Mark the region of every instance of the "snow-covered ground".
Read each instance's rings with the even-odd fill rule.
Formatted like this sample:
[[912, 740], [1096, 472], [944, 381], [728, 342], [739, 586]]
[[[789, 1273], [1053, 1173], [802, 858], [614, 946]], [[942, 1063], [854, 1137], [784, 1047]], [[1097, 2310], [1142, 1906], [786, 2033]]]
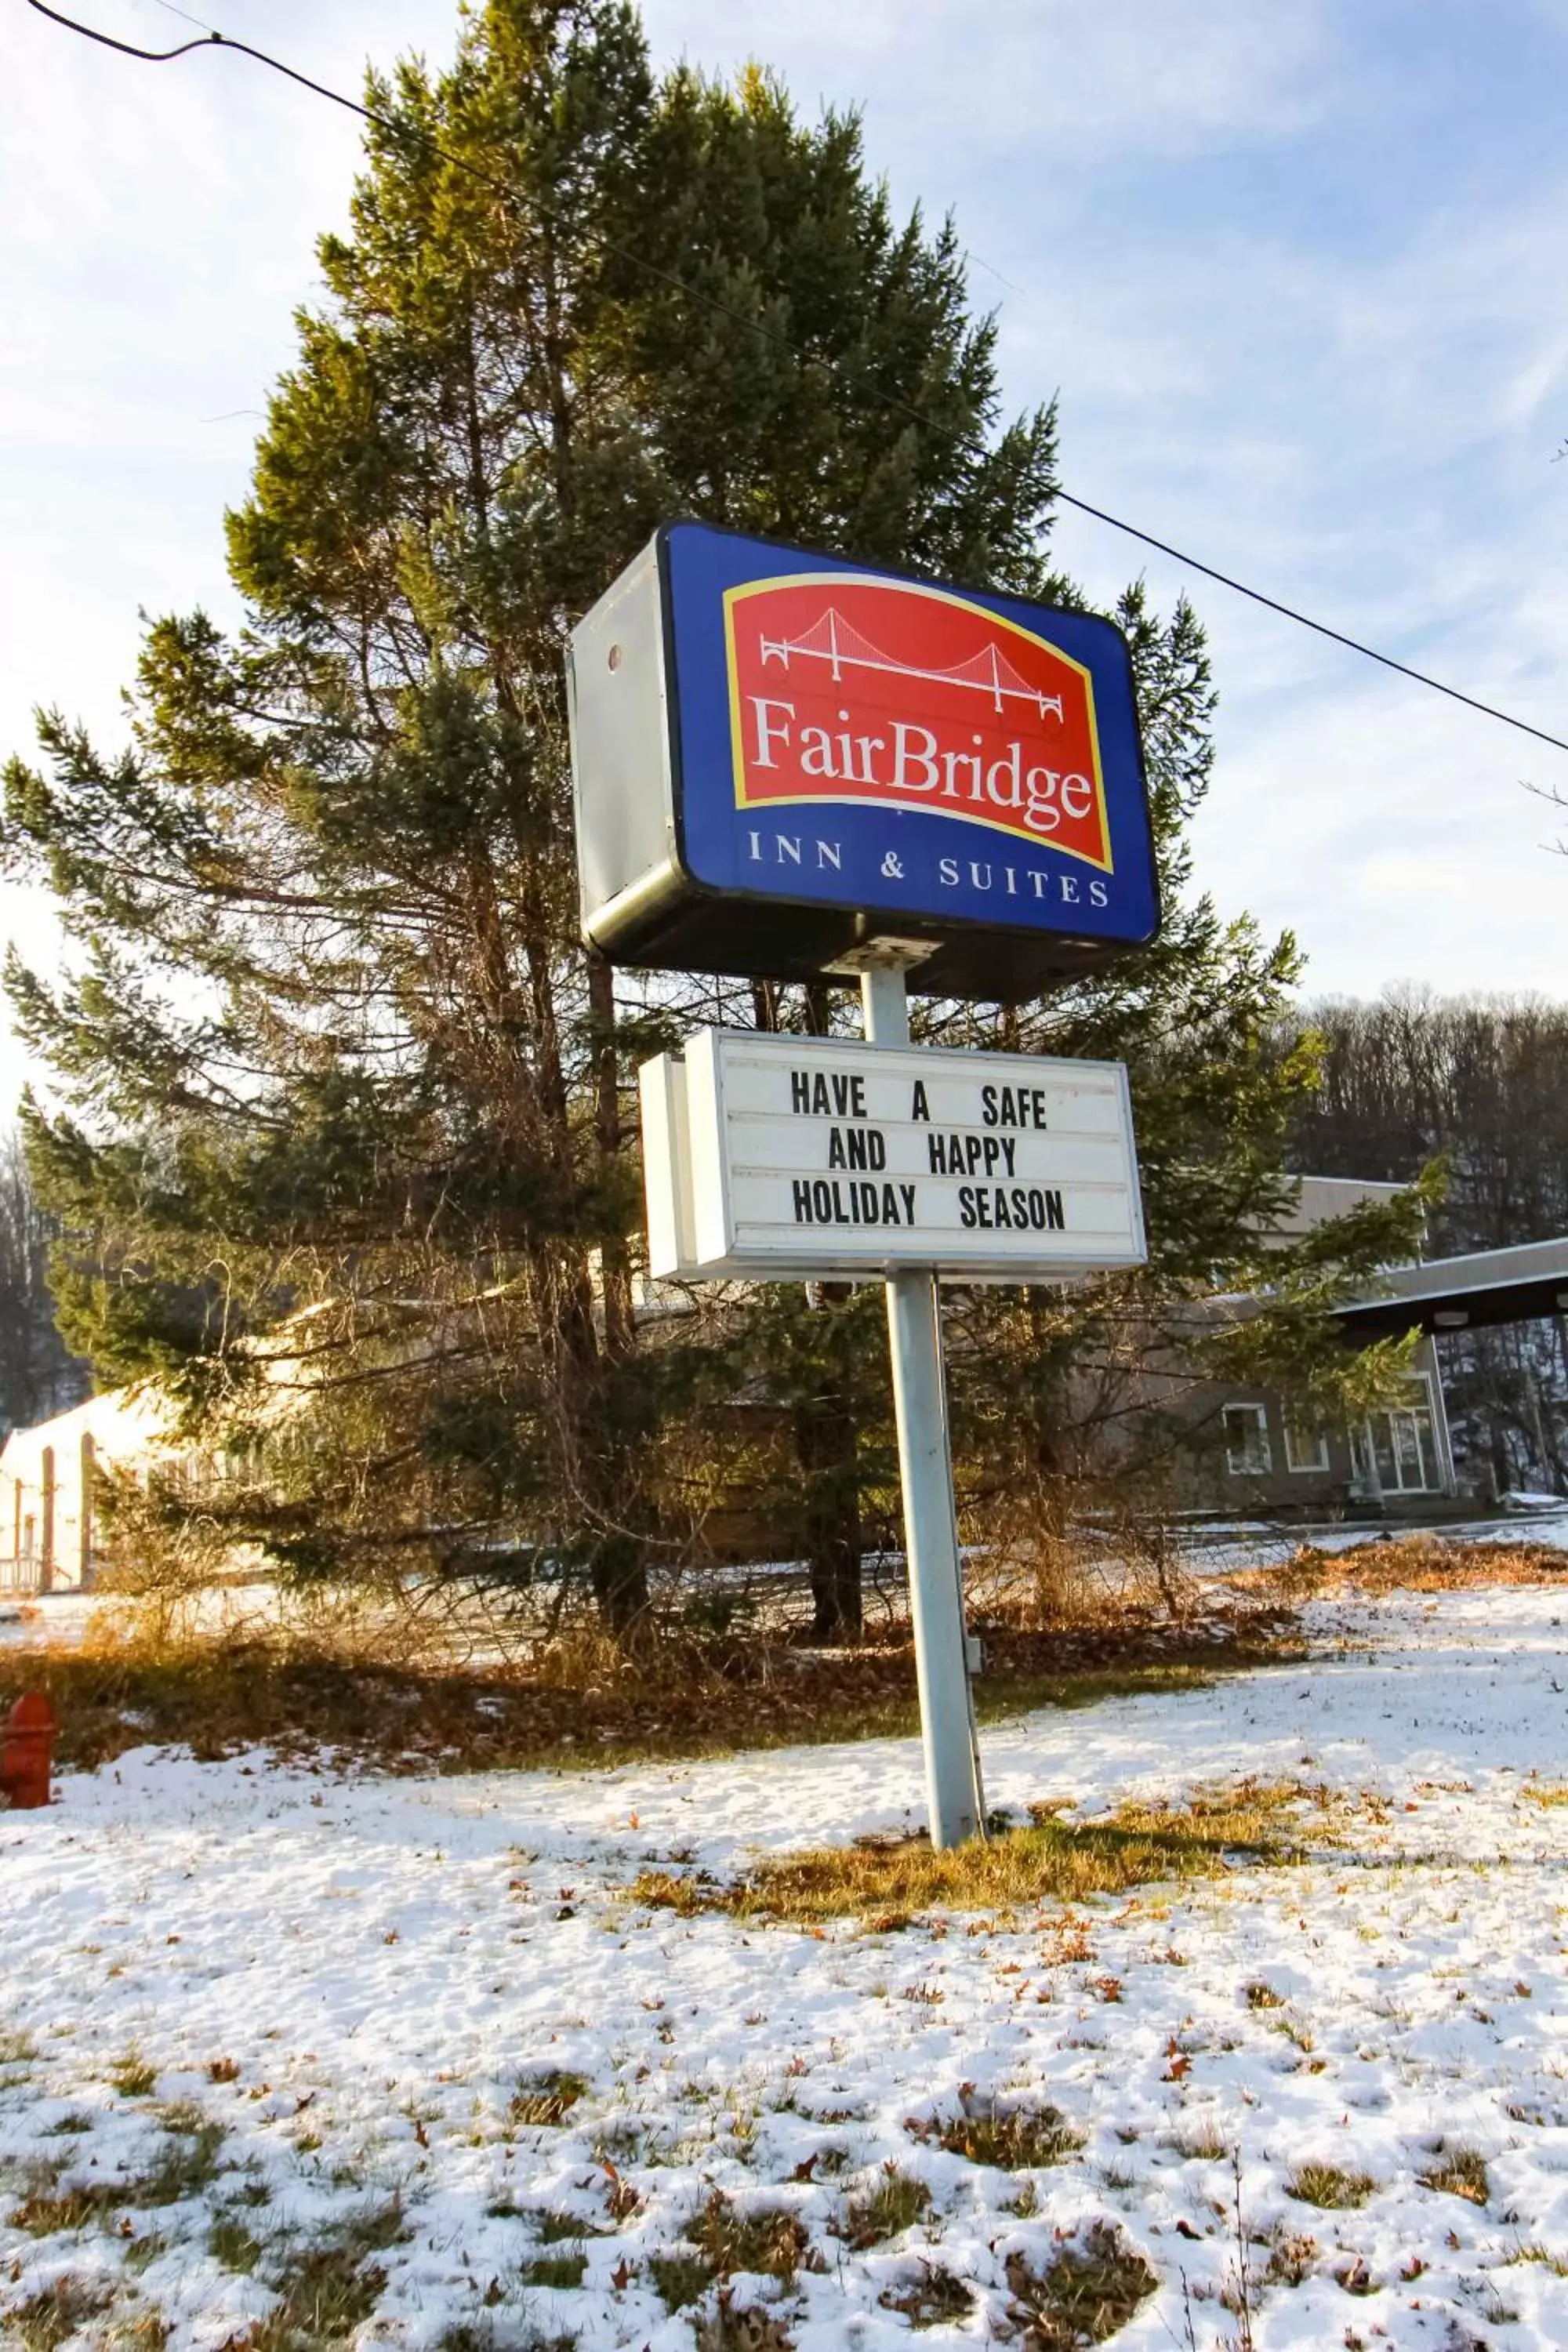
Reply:
[[[42, 1595], [36, 1593], [0, 1595], [0, 1650], [7, 1645], [67, 1647], [126, 1629], [142, 1604], [125, 1594], [67, 1590]], [[274, 1579], [214, 1584], [193, 1595], [181, 1610], [179, 1622], [190, 1633], [244, 1639], [267, 1633], [284, 1620], [287, 1606]]]
[[[904, 1826], [920, 1818], [920, 1754], [906, 1741], [775, 1752], [676, 1768], [398, 1780], [138, 1753], [93, 1776], [67, 1775], [51, 1811], [0, 1820], [0, 2342], [53, 2347], [65, 2313], [79, 2344], [258, 2345], [527, 2346], [872, 2352], [910, 2336], [898, 2300], [947, 2274], [951, 2316], [926, 2341], [1067, 2343], [1020, 2328], [1015, 2284], [1104, 2221], [1147, 2258], [1160, 2284], [1115, 2340], [1127, 2352], [1242, 2343], [1229, 2150], [1237, 2149], [1256, 2346], [1568, 2346], [1568, 1600], [1517, 1588], [1317, 1605], [1314, 1663], [1076, 1713], [1035, 1715], [985, 1737], [988, 1798], [998, 1806], [1068, 1798], [1086, 1815], [1127, 1796], [1258, 1775], [1324, 1782], [1355, 1801], [1350, 1845], [1309, 1862], [1002, 1918], [937, 1918], [892, 1934], [682, 1917], [627, 1902], [637, 1870], [675, 1857], [729, 1875], [760, 1853]], [[715, 2189], [741, 2219], [784, 2208], [801, 2225], [794, 2284], [743, 2273], [685, 2308], [667, 2261]], [[1058, 2163], [1012, 2174], [971, 2162], [909, 2126], [956, 2117], [964, 2103], [1057, 2106], [1083, 2140]], [[929, 2192], [923, 2220], [868, 2248], [842, 2235], [849, 2202], [886, 2183], [889, 2164]], [[1287, 2191], [1310, 2165], [1368, 2178], [1363, 2203], [1326, 2210]], [[563, 2075], [583, 2084], [561, 2122], [518, 2121], [512, 2106]], [[1457, 2159], [1483, 2202], [1421, 2181]]]

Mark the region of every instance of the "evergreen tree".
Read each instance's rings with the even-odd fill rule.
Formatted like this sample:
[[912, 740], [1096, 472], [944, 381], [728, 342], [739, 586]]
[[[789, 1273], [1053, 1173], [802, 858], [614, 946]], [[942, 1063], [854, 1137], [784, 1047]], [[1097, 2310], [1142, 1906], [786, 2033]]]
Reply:
[[[513, 1530], [587, 1563], [608, 1616], [636, 1617], [658, 1516], [648, 1456], [665, 1389], [690, 1383], [682, 1361], [638, 1361], [626, 1244], [637, 1207], [619, 1079], [657, 1028], [616, 1032], [611, 973], [577, 947], [561, 677], [564, 631], [666, 514], [683, 511], [950, 571], [1033, 583], [1052, 476], [1048, 413], [997, 432], [992, 326], [968, 318], [954, 235], [894, 220], [848, 117], [805, 129], [761, 71], [726, 91], [681, 69], [656, 87], [636, 16], [616, 0], [497, 0], [468, 19], [449, 73], [410, 63], [369, 89], [374, 117], [348, 236], [321, 243], [328, 305], [299, 317], [300, 358], [273, 395], [249, 500], [228, 520], [230, 566], [248, 618], [232, 641], [199, 613], [153, 625], [140, 666], [132, 747], [108, 757], [56, 713], [42, 719], [43, 766], [8, 770], [6, 844], [13, 871], [48, 876], [77, 960], [60, 989], [12, 970], [22, 1028], [58, 1076], [68, 1108], [27, 1116], [37, 1171], [73, 1235], [58, 1280], [68, 1331], [109, 1379], [156, 1370], [204, 1412], [269, 1428], [291, 1396], [314, 1436], [279, 1446], [253, 1528], [299, 1570], [430, 1553], [471, 1563]], [[889, 425], [889, 396], [932, 420]]]

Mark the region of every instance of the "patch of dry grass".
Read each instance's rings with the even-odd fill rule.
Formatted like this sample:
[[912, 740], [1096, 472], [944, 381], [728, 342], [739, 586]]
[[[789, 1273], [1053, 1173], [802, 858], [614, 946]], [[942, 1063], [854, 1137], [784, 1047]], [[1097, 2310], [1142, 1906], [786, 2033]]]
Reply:
[[1269, 2235], [1269, 2251], [1262, 2276], [1266, 2284], [1299, 2287], [1315, 2270], [1319, 2253], [1318, 2242], [1309, 2234], [1291, 2231], [1282, 2223], [1278, 2223]]
[[1522, 2242], [1504, 2258], [1505, 2265], [1519, 2263], [1542, 2265], [1559, 2277], [1568, 2278], [1568, 2257], [1554, 2252], [1539, 2241]]
[[998, 2107], [994, 2102], [969, 2098], [958, 2116], [943, 2121], [909, 2123], [907, 2128], [920, 2139], [932, 2139], [946, 2151], [976, 2164], [1011, 2172], [1046, 2168], [1063, 2162], [1084, 2145], [1084, 2137], [1054, 2105]]
[[647, 2265], [648, 2276], [668, 2310], [675, 2312], [695, 2304], [715, 2284], [742, 2273], [773, 2276], [787, 2289], [801, 2268], [823, 2269], [822, 2258], [812, 2252], [808, 2231], [795, 2212], [777, 2207], [741, 2208], [721, 2191], [715, 2191], [685, 2225], [686, 2246], [649, 2255]]
[[17, 2303], [7, 2311], [0, 2305], [0, 2311], [18, 2352], [52, 2352], [106, 2309], [111, 2296], [100, 2282], [79, 2281], [67, 2277]]
[[146, 2096], [156, 2087], [157, 2070], [133, 2048], [116, 2060], [109, 2071], [109, 2079], [122, 2097], [134, 2098]]
[[918, 2278], [911, 2285], [886, 2290], [878, 2299], [881, 2307], [902, 2315], [916, 2332], [964, 2320], [972, 2310], [974, 2300], [973, 2290], [942, 2265], [921, 2262]]
[[349, 2248], [328, 2244], [308, 2249], [291, 2263], [279, 2304], [245, 2338], [247, 2352], [315, 2352], [316, 2346], [342, 2344], [372, 2315], [386, 2283], [386, 2273]]
[[40, 2239], [94, 2227], [107, 2228], [117, 2215], [173, 2205], [204, 2192], [217, 2176], [225, 2127], [182, 2105], [164, 2111], [165, 2134], [145, 2170], [117, 2179], [98, 2179], [62, 2187], [67, 2167], [58, 2160], [33, 2161], [19, 2183], [20, 2198], [8, 2217], [11, 2225]]
[[587, 2264], [587, 2253], [580, 2250], [575, 2252], [539, 2255], [524, 2259], [519, 2274], [524, 2285], [557, 2290], [574, 2290], [581, 2285]]
[[1379, 2185], [1371, 2175], [1311, 2161], [1300, 2167], [1285, 2183], [1285, 2192], [1293, 2199], [1328, 2211], [1352, 2210], [1363, 2205]]
[[740, 2272], [773, 2275], [787, 2287], [810, 2257], [809, 2233], [795, 2213], [784, 2208], [762, 2207], [744, 2210], [716, 2190], [688, 2224], [684, 2235], [707, 2261], [713, 2277], [724, 2280]]
[[926, 2184], [889, 2161], [874, 2186], [849, 2199], [838, 2233], [854, 2251], [865, 2251], [902, 2234], [922, 2218], [931, 2202]]
[[1103, 2343], [1127, 2325], [1160, 2282], [1152, 2267], [1109, 2224], [1096, 2221], [1078, 2246], [1065, 2245], [1044, 2268], [1037, 2270], [1020, 2254], [1012, 2255], [1005, 2267], [1016, 2320], [1023, 2328], [1029, 2352], [1076, 2352], [1076, 2347]]
[[552, 2070], [531, 2076], [520, 2084], [509, 2105], [509, 2120], [516, 2126], [552, 2128], [562, 2125], [590, 2087], [586, 2076], [565, 2070]]
[[215, 2218], [209, 2227], [206, 2238], [206, 2251], [226, 2270], [238, 2274], [248, 2274], [256, 2269], [264, 2250], [264, 2241], [255, 2233], [238, 2215], [226, 2212]]
[[129, 2202], [122, 2186], [100, 2183], [61, 2189], [53, 2167], [38, 2167], [35, 2177], [7, 2217], [8, 2225], [40, 2239], [107, 2224], [110, 2217]]
[[394, 2198], [342, 2216], [310, 2244], [299, 2249], [281, 2238], [274, 2242], [267, 2276], [281, 2298], [270, 2313], [244, 2336], [245, 2352], [320, 2352], [320, 2347], [344, 2345], [374, 2313], [386, 2284], [386, 2270], [373, 2258], [410, 2237], [401, 2201]]
[[1183, 1805], [1134, 1801], [1081, 1825], [1050, 1818], [949, 1851], [934, 1852], [924, 1835], [815, 1850], [767, 1860], [743, 1881], [724, 1885], [705, 1873], [642, 1872], [630, 1889], [631, 1899], [689, 1916], [714, 1910], [746, 1918], [774, 1916], [809, 1923], [841, 1917], [899, 1918], [934, 1909], [977, 1911], [1080, 1900], [1162, 1880], [1222, 1875], [1238, 1860], [1283, 1865], [1307, 1858], [1307, 1833], [1320, 1845], [1342, 1834], [1342, 1809], [1324, 1792], [1294, 1781], [1248, 1781], [1199, 1792]]
[[712, 2284], [715, 2274], [710, 2263], [699, 2253], [679, 2252], [657, 2253], [647, 2258], [647, 2273], [667, 2311], [675, 2313], [698, 2302]]
[[1490, 2196], [1490, 2184], [1485, 2158], [1473, 2147], [1439, 2141], [1435, 2153], [1437, 2161], [1417, 2177], [1424, 2187], [1460, 2197], [1479, 2206], [1487, 2205]]
[[[696, 2352], [794, 2352], [794, 2339], [783, 2317], [777, 2312], [754, 2305], [738, 2304], [731, 2289], [720, 2286], [711, 2310], [703, 2315], [696, 2327]], [[577, 2339], [542, 2347], [542, 2352], [578, 2352]]]

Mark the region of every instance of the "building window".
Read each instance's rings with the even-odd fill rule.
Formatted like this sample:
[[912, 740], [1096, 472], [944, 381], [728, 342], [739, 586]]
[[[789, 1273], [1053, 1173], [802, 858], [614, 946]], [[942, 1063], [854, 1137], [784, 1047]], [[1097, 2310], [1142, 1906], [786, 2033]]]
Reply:
[[1420, 1390], [1422, 1401], [1408, 1407], [1377, 1411], [1368, 1416], [1363, 1425], [1362, 1470], [1363, 1486], [1373, 1494], [1438, 1493], [1445, 1490], [1445, 1477], [1426, 1391]]
[[1227, 1468], [1233, 1476], [1265, 1477], [1272, 1468], [1272, 1455], [1268, 1429], [1266, 1408], [1260, 1404], [1226, 1405], [1223, 1414], [1226, 1448]]
[[1326, 1472], [1331, 1466], [1327, 1433], [1320, 1427], [1300, 1422], [1288, 1415], [1285, 1419], [1285, 1447], [1287, 1465], [1291, 1473]]

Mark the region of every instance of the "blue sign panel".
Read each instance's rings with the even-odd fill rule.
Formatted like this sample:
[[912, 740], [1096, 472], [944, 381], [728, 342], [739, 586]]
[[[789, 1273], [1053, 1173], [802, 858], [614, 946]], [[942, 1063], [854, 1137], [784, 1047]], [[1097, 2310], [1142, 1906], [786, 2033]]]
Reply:
[[[657, 583], [659, 727], [668, 731], [665, 788], [669, 846], [661, 866], [651, 844], [622, 872], [616, 851], [584, 837], [585, 929], [616, 960], [802, 977], [882, 933], [934, 943], [910, 984], [964, 995], [1015, 996], [1153, 938], [1159, 924], [1158, 894], [1128, 646], [1111, 622], [690, 524], [660, 531], [647, 585]], [[574, 646], [574, 747], [580, 835], [595, 824], [596, 766], [613, 766], [598, 716], [627, 656], [640, 677], [631, 572], [578, 630]], [[616, 800], [618, 840], [637, 836], [638, 813], [623, 761], [618, 789], [602, 799], [601, 827]], [[629, 715], [636, 679], [619, 705]]]

